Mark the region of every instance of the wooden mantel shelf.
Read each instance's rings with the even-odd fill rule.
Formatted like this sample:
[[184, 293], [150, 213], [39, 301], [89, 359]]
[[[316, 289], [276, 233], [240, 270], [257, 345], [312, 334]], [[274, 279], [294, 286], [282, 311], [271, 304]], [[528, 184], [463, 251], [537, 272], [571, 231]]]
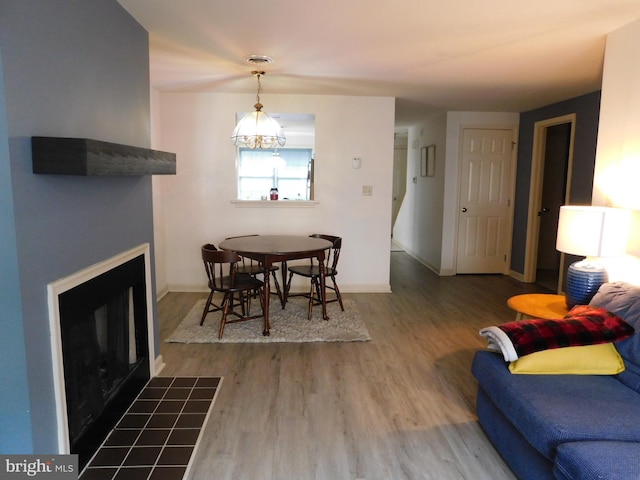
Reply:
[[176, 155], [172, 153], [81, 138], [39, 137], [32, 137], [32, 153], [33, 173], [89, 176], [104, 175], [154, 175], [159, 174], [170, 175], [176, 173]]

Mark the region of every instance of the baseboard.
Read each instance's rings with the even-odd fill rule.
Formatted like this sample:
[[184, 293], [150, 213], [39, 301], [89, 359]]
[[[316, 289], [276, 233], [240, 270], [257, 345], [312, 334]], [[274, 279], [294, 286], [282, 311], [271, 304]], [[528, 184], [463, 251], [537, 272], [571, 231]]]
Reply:
[[[391, 288], [390, 284], [365, 284], [343, 285], [337, 279], [341, 294], [342, 293], [391, 293]], [[168, 292], [186, 292], [207, 293], [209, 292], [208, 288], [203, 288], [199, 286], [187, 285], [173, 285], [169, 287]], [[293, 285], [291, 293], [307, 293], [309, 288], [306, 286], [299, 286]], [[272, 285], [271, 292], [274, 294], [275, 290]]]
[[168, 286], [168, 292], [189, 292], [204, 293], [208, 293], [209, 290], [206, 284], [200, 285], [181, 284], [171, 285]]
[[408, 249], [405, 249], [405, 253], [406, 253], [420, 263], [439, 276], [454, 276], [456, 272], [452, 269], [442, 269], [435, 266], [430, 263], [422, 258], [418, 256]]
[[165, 287], [162, 291], [156, 293], [156, 301], [159, 301], [166, 296], [169, 292], [168, 288]]
[[510, 270], [509, 272], [509, 276], [521, 282], [525, 283], [524, 279], [524, 275], [520, 273], [513, 270]]
[[442, 269], [439, 271], [433, 270], [440, 276], [455, 276], [456, 274], [455, 270], [451, 269]]
[[163, 360], [163, 359], [162, 355], [158, 355], [155, 359], [155, 364], [153, 376], [158, 376], [164, 368], [166, 365]]

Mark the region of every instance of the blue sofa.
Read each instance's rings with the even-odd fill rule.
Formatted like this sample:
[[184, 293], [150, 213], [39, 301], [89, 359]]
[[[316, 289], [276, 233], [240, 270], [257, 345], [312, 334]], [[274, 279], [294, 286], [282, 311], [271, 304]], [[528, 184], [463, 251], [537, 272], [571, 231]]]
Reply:
[[591, 305], [605, 308], [633, 326], [637, 333], [614, 344], [624, 362], [624, 371], [616, 375], [517, 375], [510, 372], [508, 364], [500, 354], [490, 351], [477, 351], [472, 366], [472, 373], [478, 382], [477, 413], [480, 424], [495, 447], [518, 478], [536, 480], [546, 479], [577, 480], [599, 479], [624, 480], [640, 480], [640, 332], [640, 287], [619, 282], [604, 284], [593, 299]]

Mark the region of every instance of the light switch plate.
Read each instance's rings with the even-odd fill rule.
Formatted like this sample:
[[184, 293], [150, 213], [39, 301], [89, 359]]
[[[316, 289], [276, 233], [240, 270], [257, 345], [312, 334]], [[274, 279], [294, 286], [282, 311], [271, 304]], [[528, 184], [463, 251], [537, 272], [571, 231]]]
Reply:
[[370, 185], [363, 185], [362, 188], [362, 195], [365, 196], [372, 196], [372, 191], [373, 187]]

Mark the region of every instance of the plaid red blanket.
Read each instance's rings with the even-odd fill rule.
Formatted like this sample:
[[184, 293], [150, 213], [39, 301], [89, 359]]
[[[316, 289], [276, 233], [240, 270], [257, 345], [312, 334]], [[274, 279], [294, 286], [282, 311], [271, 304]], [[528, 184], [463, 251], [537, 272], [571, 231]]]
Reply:
[[634, 328], [622, 319], [604, 309], [590, 306], [576, 306], [562, 319], [553, 320], [537, 319], [532, 319], [509, 322], [498, 326], [510, 339], [518, 355], [523, 356], [535, 352], [555, 348], [606, 343], [624, 339], [634, 334]]

